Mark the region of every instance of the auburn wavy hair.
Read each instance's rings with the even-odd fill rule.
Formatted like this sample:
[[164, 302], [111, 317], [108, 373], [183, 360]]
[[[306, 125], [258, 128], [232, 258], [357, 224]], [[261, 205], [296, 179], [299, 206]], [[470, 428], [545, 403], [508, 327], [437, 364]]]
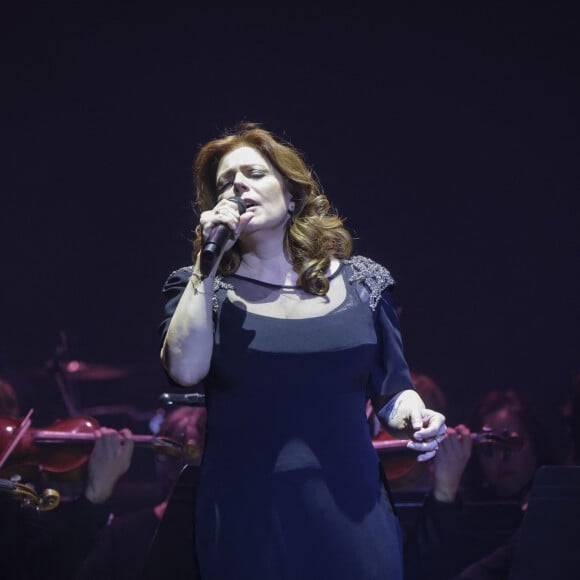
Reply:
[[[222, 136], [203, 145], [196, 156], [193, 167], [196, 198], [196, 208], [199, 213], [212, 209], [218, 201], [216, 179], [218, 165], [222, 157], [235, 149], [245, 146], [252, 147], [271, 163], [283, 177], [287, 189], [295, 203], [295, 209], [288, 222], [284, 240], [284, 253], [298, 275], [298, 282], [305, 291], [317, 295], [326, 295], [329, 285], [326, 275], [332, 258], [342, 259], [350, 257], [352, 250], [352, 237], [345, 227], [335, 208], [331, 205], [301, 153], [291, 144], [279, 138], [256, 123], [244, 122], [225, 132]], [[237, 270], [241, 261], [239, 241], [225, 253], [218, 268], [218, 273], [224, 275], [232, 274]], [[201, 232], [198, 226], [193, 244], [193, 257], [194, 263], [202, 246]]]

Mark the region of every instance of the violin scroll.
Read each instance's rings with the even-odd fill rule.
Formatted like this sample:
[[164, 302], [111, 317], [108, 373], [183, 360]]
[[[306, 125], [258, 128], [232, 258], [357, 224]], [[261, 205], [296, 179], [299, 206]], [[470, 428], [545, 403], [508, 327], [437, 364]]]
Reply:
[[0, 493], [6, 493], [10, 498], [20, 502], [21, 507], [27, 508], [32, 507], [41, 511], [49, 511], [56, 508], [60, 502], [60, 495], [57, 490], [46, 488], [39, 494], [31, 484], [23, 484], [13, 480], [0, 479]]

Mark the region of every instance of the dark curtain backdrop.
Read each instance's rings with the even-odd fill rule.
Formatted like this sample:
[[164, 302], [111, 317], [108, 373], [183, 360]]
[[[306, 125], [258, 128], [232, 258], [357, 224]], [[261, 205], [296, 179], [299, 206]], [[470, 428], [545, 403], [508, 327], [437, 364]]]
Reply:
[[41, 374], [46, 362], [54, 356], [60, 331], [67, 333], [69, 357], [127, 370], [124, 380], [85, 381], [78, 386], [83, 405], [120, 402], [151, 410], [167, 386], [158, 364], [157, 326], [161, 315], [160, 289], [168, 272], [190, 261], [190, 235], [197, 222], [190, 206], [192, 195], [191, 164], [198, 145], [241, 119], [261, 122], [301, 148], [356, 239], [356, 250], [385, 264], [395, 276], [407, 356], [413, 369], [430, 375], [447, 393], [450, 423], [462, 420], [478, 396], [490, 388], [521, 388], [556, 416], [579, 366], [579, 115], [580, 90], [578, 20], [565, 4], [547, 3], [533, 9], [524, 3], [424, 3], [386, 3], [381, 14], [363, 6], [339, 12], [305, 6], [178, 8], [171, 4], [148, 8], [139, 3], [54, 5], [24, 3], [5, 12], [3, 21], [2, 194], [1, 226], [3, 327], [0, 354], [0, 374], [13, 378], [24, 402], [46, 410], [60, 397], [53, 381]]

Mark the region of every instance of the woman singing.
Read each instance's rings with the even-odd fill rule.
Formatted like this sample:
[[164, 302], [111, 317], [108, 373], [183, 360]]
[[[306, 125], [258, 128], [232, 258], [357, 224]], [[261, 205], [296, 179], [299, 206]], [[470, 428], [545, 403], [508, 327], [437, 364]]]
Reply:
[[[366, 403], [369, 398], [386, 428], [403, 439], [408, 437], [421, 462], [433, 457], [445, 432], [444, 415], [427, 409], [411, 384], [391, 295], [394, 282], [388, 270], [368, 258], [353, 255], [351, 238], [297, 149], [255, 124], [245, 124], [201, 147], [194, 163], [197, 203], [201, 213], [193, 253], [193, 265], [173, 271], [164, 287], [166, 317], [162, 324], [162, 362], [171, 379], [184, 387], [203, 383], [208, 414], [206, 444], [196, 502], [195, 545], [202, 580], [380, 580], [402, 579], [401, 534], [366, 421]], [[220, 226], [227, 226], [229, 237], [213, 265], [200, 259], [205, 245]]]

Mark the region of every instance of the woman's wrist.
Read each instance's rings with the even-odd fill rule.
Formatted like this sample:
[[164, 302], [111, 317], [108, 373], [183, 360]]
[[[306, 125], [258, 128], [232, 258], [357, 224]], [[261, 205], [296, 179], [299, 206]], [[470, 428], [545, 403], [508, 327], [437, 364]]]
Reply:
[[198, 273], [194, 270], [189, 278], [189, 282], [195, 294], [205, 294], [212, 290], [213, 288], [214, 277], [210, 275], [203, 277]]
[[198, 253], [194, 262], [193, 266], [193, 270], [192, 274], [194, 274], [198, 277], [203, 281], [208, 280], [213, 280], [216, 275], [219, 263], [217, 260], [211, 271], [207, 274], [202, 274], [201, 263], [201, 258], [200, 253]]
[[213, 285], [215, 276], [215, 272], [213, 271], [207, 275], [203, 275], [201, 272], [200, 263], [200, 259], [199, 255], [198, 255], [194, 264], [192, 272], [189, 281], [195, 294], [206, 294], [205, 290], [208, 289], [208, 284], [210, 290], [213, 289]]

